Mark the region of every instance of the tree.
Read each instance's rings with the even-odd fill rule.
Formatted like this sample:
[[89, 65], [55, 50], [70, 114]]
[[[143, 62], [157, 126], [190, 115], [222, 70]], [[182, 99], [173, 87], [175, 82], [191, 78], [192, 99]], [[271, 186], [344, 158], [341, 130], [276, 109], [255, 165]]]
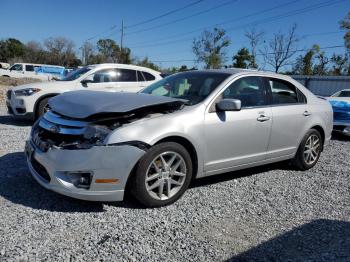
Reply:
[[68, 39], [64, 37], [50, 37], [44, 41], [44, 45], [50, 54], [48, 58], [48, 63], [53, 64], [55, 64], [65, 66], [71, 66], [71, 65], [76, 63], [76, 58], [74, 50], [74, 45], [73, 41]]
[[226, 55], [225, 48], [230, 45], [230, 41], [225, 35], [226, 33], [224, 29], [215, 28], [212, 32], [205, 30], [199, 39], [193, 39], [193, 45], [192, 49], [196, 57], [197, 62], [202, 62], [205, 64], [205, 68], [209, 69], [210, 68], [219, 68], [223, 65], [226, 60]]
[[297, 59], [296, 63], [293, 67], [293, 74], [308, 75], [312, 75], [314, 72], [314, 67], [313, 62], [314, 64], [314, 58], [317, 53], [319, 53], [320, 49], [321, 48], [317, 45], [313, 45], [311, 49], [309, 49], [305, 55], [300, 55]]
[[105, 57], [105, 62], [111, 62], [115, 63], [119, 61], [118, 60], [120, 53], [120, 48], [113, 39], [99, 39], [97, 43], [97, 48], [100, 53]]
[[348, 12], [347, 16], [342, 20], [340, 22], [340, 28], [346, 30], [344, 37], [345, 46], [348, 50], [350, 53], [350, 12]]
[[314, 71], [313, 74], [316, 75], [327, 75], [327, 64], [329, 63], [329, 59], [328, 58], [325, 54], [325, 52], [318, 52], [318, 53], [315, 58], [319, 62], [315, 64], [313, 71]]
[[244, 69], [248, 68], [251, 64], [253, 60], [253, 56], [250, 54], [248, 49], [246, 48], [240, 48], [242, 49], [238, 50], [237, 54], [233, 56], [233, 67], [240, 68], [244, 68]]
[[149, 61], [148, 57], [145, 57], [145, 58], [141, 60], [137, 60], [136, 63], [137, 65], [147, 67], [157, 71], [160, 71], [160, 67], [153, 63], [154, 62]]
[[263, 53], [265, 62], [273, 67], [276, 74], [284, 66], [291, 64], [290, 59], [294, 56], [297, 51], [296, 46], [299, 40], [296, 36], [296, 25], [293, 25], [287, 34], [279, 33], [275, 34], [273, 38], [269, 43], [269, 45], [265, 48], [265, 52]]
[[23, 43], [16, 39], [12, 38], [7, 38], [9, 39], [0, 41], [0, 60], [6, 62], [8, 62], [10, 59], [23, 57], [25, 52], [25, 47]]
[[91, 63], [90, 59], [94, 56], [94, 50], [95, 48], [93, 44], [89, 42], [85, 41], [81, 48], [82, 54], [82, 63], [85, 65], [87, 65]]
[[330, 60], [332, 64], [332, 69], [330, 73], [337, 76], [343, 75], [347, 73], [349, 74], [349, 62], [348, 55], [343, 55], [345, 56], [339, 55], [333, 54], [333, 55]]
[[251, 51], [250, 49], [251, 55], [251, 60], [249, 66], [249, 68], [258, 68], [257, 62], [256, 59], [257, 52], [257, 48], [264, 34], [264, 32], [262, 31], [257, 32], [255, 28], [254, 28], [249, 31], [246, 32], [245, 35], [249, 40]]

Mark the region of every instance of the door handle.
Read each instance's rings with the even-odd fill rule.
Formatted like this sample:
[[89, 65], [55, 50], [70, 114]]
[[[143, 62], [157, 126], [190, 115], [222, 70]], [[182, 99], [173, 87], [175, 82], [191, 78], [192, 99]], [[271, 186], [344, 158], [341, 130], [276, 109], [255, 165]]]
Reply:
[[312, 114], [310, 112], [306, 111], [302, 114], [305, 116], [310, 116]]
[[264, 122], [270, 120], [270, 117], [264, 115], [260, 115], [257, 119], [257, 121], [262, 122]]

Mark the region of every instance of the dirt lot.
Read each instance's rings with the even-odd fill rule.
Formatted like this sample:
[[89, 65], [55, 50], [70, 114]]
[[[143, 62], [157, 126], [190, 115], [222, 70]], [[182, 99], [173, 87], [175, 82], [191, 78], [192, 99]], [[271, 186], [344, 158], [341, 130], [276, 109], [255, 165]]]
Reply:
[[0, 261], [221, 261], [225, 260], [238, 261], [350, 261], [350, 140], [343, 137], [334, 137], [330, 144], [323, 153], [318, 164], [312, 169], [306, 172], [291, 170], [287, 164], [277, 164], [225, 174], [196, 181], [180, 200], [171, 206], [158, 209], [145, 209], [129, 198], [122, 203], [98, 203], [79, 201], [47, 191], [37, 184], [29, 174], [23, 152], [24, 141], [28, 136], [31, 123], [15, 121], [3, 111], [0, 112]]

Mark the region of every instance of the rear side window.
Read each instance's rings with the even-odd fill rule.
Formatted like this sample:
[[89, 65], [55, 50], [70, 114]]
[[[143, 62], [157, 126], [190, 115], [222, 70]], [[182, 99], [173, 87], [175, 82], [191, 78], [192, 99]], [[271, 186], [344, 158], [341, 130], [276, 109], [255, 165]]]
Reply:
[[268, 79], [271, 92], [272, 100], [272, 104], [276, 105], [277, 104], [293, 104], [298, 103], [298, 96], [296, 87], [290, 83], [289, 82], [277, 79]]
[[138, 82], [142, 82], [145, 81], [144, 77], [140, 71], [137, 71], [137, 78]]
[[25, 65], [25, 71], [33, 72], [34, 70], [34, 66], [32, 65]]
[[143, 76], [145, 77], [146, 81], [152, 81], [156, 79], [155, 76], [147, 72], [142, 72]]
[[260, 77], [253, 76], [251, 77], [243, 77], [233, 82], [223, 93], [223, 98], [237, 99], [241, 100], [242, 108], [252, 107], [256, 107], [266, 105], [266, 93], [264, 85]]
[[118, 69], [119, 74], [118, 77], [118, 81], [121, 82], [137, 82], [136, 70], [124, 69]]

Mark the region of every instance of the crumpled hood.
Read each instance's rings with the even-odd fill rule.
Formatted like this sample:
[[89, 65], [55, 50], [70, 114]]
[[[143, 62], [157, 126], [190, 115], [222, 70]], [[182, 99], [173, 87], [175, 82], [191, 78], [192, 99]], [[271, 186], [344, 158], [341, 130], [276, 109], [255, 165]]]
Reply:
[[119, 114], [128, 113], [137, 110], [141, 110], [158, 106], [172, 107], [181, 107], [186, 101], [184, 100], [161, 96], [139, 93], [117, 92], [113, 92], [91, 91], [84, 90], [80, 91], [67, 92], [49, 99], [49, 107], [55, 112], [67, 117], [78, 119], [84, 119], [96, 115], [115, 113], [113, 114]]

